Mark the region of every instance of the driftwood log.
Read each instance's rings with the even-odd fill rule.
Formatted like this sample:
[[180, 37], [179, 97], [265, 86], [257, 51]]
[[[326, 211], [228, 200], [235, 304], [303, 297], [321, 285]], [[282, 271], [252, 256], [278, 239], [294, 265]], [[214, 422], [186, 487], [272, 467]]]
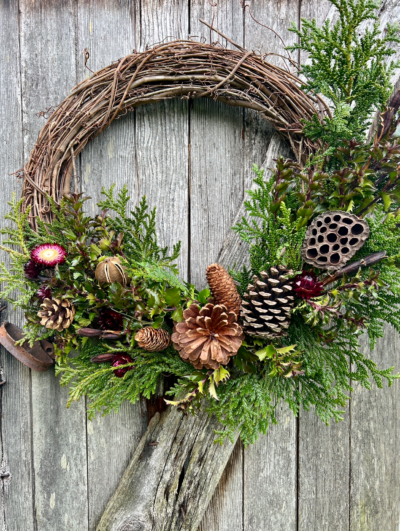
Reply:
[[214, 430], [222, 428], [216, 420], [210, 417], [203, 411], [196, 416], [188, 415], [175, 408], [170, 408], [161, 415], [157, 412], [150, 422], [147, 432], [141, 440], [117, 490], [109, 502], [98, 526], [97, 531], [156, 531], [189, 530], [194, 531], [198, 528], [206, 508], [219, 481], [235, 445], [226, 438], [223, 445], [214, 444], [215, 435]]

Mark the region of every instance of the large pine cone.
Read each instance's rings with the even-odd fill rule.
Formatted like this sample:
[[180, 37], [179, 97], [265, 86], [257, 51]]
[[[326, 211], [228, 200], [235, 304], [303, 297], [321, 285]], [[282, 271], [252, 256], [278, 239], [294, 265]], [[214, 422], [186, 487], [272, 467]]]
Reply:
[[75, 309], [73, 305], [69, 300], [55, 299], [51, 299], [45, 298], [41, 306], [44, 309], [39, 311], [37, 315], [41, 318], [41, 325], [47, 328], [59, 331], [60, 332], [70, 327], [75, 315]]
[[224, 305], [228, 310], [233, 312], [238, 316], [239, 316], [241, 304], [241, 299], [234, 282], [232, 278], [224, 267], [216, 263], [208, 266], [206, 273], [207, 280], [215, 302], [219, 305]]
[[184, 321], [176, 324], [176, 329], [172, 336], [172, 340], [182, 359], [189, 361], [197, 369], [217, 369], [222, 365], [228, 364], [231, 357], [235, 355], [240, 347], [244, 338], [243, 330], [237, 323], [237, 315], [233, 312], [229, 312], [225, 306], [210, 303], [201, 308], [194, 303], [183, 313]]
[[248, 293], [244, 294], [241, 311], [241, 316], [245, 333], [251, 335], [272, 339], [284, 335], [290, 323], [290, 313], [294, 305], [293, 286], [293, 279], [286, 278], [294, 273], [281, 266], [270, 268], [269, 272], [260, 272], [261, 280], [256, 276], [253, 277], [253, 284], [248, 286]]
[[141, 348], [151, 352], [158, 352], [166, 349], [170, 345], [171, 341], [170, 336], [168, 332], [162, 329], [155, 329], [152, 327], [146, 327], [141, 329], [136, 333], [135, 338]]

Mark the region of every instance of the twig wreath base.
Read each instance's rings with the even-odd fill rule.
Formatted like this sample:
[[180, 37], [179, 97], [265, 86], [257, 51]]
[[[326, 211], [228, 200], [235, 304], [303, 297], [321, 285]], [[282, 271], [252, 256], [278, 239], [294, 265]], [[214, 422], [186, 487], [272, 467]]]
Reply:
[[23, 172], [24, 183], [23, 187], [24, 211], [30, 206], [30, 223], [36, 229], [36, 216], [49, 222], [52, 218], [46, 194], [58, 203], [64, 193], [69, 193], [74, 160], [87, 144], [108, 127], [118, 117], [142, 105], [174, 98], [191, 99], [206, 97], [231, 105], [252, 109], [273, 125], [283, 138], [287, 139], [298, 161], [305, 161], [310, 153], [321, 147], [320, 141], [312, 141], [303, 135], [301, 119], [310, 120], [316, 114], [322, 117], [330, 111], [318, 96], [307, 94], [301, 89], [301, 80], [287, 71], [266, 62], [252, 51], [227, 49], [219, 46], [190, 41], [178, 40], [157, 46], [141, 53], [129, 55], [96, 72], [93, 76], [77, 85], [70, 94], [55, 110], [41, 131]]

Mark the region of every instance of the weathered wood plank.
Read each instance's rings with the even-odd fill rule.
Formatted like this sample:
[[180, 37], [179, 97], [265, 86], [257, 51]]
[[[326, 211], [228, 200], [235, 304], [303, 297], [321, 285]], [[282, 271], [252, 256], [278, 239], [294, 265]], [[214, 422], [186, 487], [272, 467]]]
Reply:
[[[350, 428], [351, 432], [350, 449], [351, 460], [350, 479], [350, 531], [374, 531], [378, 529], [390, 531], [399, 531], [400, 483], [399, 443], [400, 439], [400, 381], [396, 381], [390, 389], [385, 383], [384, 389], [377, 389], [374, 385], [371, 391], [366, 390], [355, 384], [350, 405]], [[381, 368], [394, 366], [397, 373], [400, 369], [400, 338], [388, 324], [385, 328], [385, 337], [379, 340], [374, 351], [370, 352], [365, 336], [363, 340], [363, 350], [365, 355], [372, 358]]]
[[[122, 405], [118, 413], [103, 417], [98, 413], [96, 419], [87, 422], [88, 482], [89, 530], [95, 529], [110, 497], [114, 493], [142, 435], [142, 420], [140, 404], [131, 405], [127, 402]], [[102, 186], [109, 188], [114, 182], [119, 190], [126, 183], [132, 198], [132, 206], [137, 203], [139, 191], [136, 163], [135, 128], [135, 117], [132, 112], [115, 122], [102, 134], [93, 141], [82, 153], [80, 163], [81, 187], [92, 199], [90, 208], [96, 208], [95, 203], [100, 199]], [[100, 1], [80, 2], [78, 9], [78, 81], [91, 73], [84, 66], [83, 50], [87, 48], [90, 54], [88, 66], [95, 71], [132, 52], [135, 47], [135, 19], [134, 2]]]
[[[255, 444], [247, 448], [244, 453], [244, 509], [243, 528], [249, 531], [272, 529], [276, 531], [290, 531], [296, 529], [297, 465], [296, 461], [297, 445], [296, 420], [285, 404], [278, 407], [278, 425], [271, 426], [265, 436], [261, 436]], [[282, 0], [275, 0], [260, 3], [253, 0], [246, 3], [250, 5], [252, 15], [261, 23], [275, 31], [268, 30], [251, 19], [248, 8], [245, 14], [245, 47], [264, 54], [277, 53], [285, 56], [284, 46], [277, 34], [282, 38], [287, 46], [292, 42], [294, 37], [287, 29], [292, 21], [297, 23], [299, 15], [299, 2], [289, 2]], [[274, 160], [280, 155], [289, 156], [288, 148], [275, 135], [271, 141], [271, 132], [259, 117], [254, 117], [247, 112], [245, 136], [246, 148], [244, 164], [247, 175], [247, 187], [253, 176], [251, 169], [254, 162], [266, 169], [275, 167]], [[266, 55], [265, 59], [284, 68], [288, 64], [280, 56]]]
[[[45, 373], [32, 373], [32, 392], [33, 456], [35, 476], [35, 492], [34, 497], [37, 526], [41, 531], [54, 530], [62, 526], [71, 530], [84, 531], [88, 525], [85, 402], [77, 403], [68, 411], [66, 407], [68, 391], [60, 388], [52, 369]], [[37, 135], [45, 120], [35, 114], [62, 101], [76, 81], [75, 44], [75, 13], [76, 3], [72, 0], [66, 0], [61, 4], [55, 0], [43, 0], [33, 3], [28, 0], [19, 2], [20, 12], [22, 92], [25, 159], [34, 143]]]
[[350, 466], [349, 443], [349, 415], [347, 414], [341, 423], [332, 423], [327, 427], [316, 415], [315, 410], [309, 412], [301, 411], [299, 421], [299, 455], [298, 459], [299, 481], [298, 504], [299, 520], [298, 529], [302, 531], [344, 531], [349, 530], [349, 480]]
[[[30, 531], [34, 528], [33, 504], [32, 449], [31, 394], [30, 371], [1, 347], [1, 379], [7, 382], [1, 389], [1, 447], [2, 459], [9, 465], [12, 476], [11, 481], [6, 491], [4, 480], [0, 485], [0, 528], [12, 530], [23, 529]], [[0, 79], [0, 168], [1, 196], [0, 207], [0, 226], [5, 227], [4, 215], [9, 209], [7, 203], [13, 190], [19, 195], [21, 187], [19, 182], [10, 174], [23, 166], [22, 112], [21, 105], [21, 86], [19, 62], [18, 17], [18, 3], [0, 2], [0, 9]], [[20, 325], [23, 317], [10, 307], [0, 315], [0, 320], [8, 320]], [[1, 260], [8, 260], [5, 253], [1, 253]]]
[[[139, 188], [140, 196], [146, 195], [151, 208], [158, 207], [157, 229], [160, 242], [170, 248], [178, 242], [182, 241], [182, 251], [178, 264], [182, 277], [188, 280], [189, 256], [189, 223], [188, 138], [188, 100], [174, 100], [146, 106], [136, 110], [136, 148]], [[141, 51], [156, 43], [172, 37], [187, 38], [189, 30], [188, 21], [188, 3], [184, 0], [165, 0], [159, 1], [151, 0], [138, 4], [136, 14], [137, 49]]]

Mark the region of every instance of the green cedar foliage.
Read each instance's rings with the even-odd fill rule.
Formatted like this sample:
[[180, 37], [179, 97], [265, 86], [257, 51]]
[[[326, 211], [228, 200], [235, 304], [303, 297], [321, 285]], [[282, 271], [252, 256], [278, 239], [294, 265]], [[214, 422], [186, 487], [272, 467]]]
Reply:
[[[332, 25], [328, 19], [322, 27], [318, 27], [315, 20], [302, 19], [302, 26], [300, 30], [293, 24], [290, 30], [298, 35], [299, 42], [289, 47], [289, 51], [300, 50], [308, 53], [310, 64], [301, 65], [301, 73], [306, 77], [307, 83], [303, 86], [304, 90], [320, 93], [332, 102], [333, 116], [326, 119], [322, 125], [315, 114], [311, 121], [305, 123], [304, 133], [312, 139], [322, 139], [332, 149], [345, 142], [353, 139], [362, 140], [371, 122], [371, 117], [374, 111], [383, 109], [392, 91], [391, 76], [399, 65], [397, 61], [387, 61], [395, 52], [392, 45], [400, 42], [398, 26], [388, 24], [383, 33], [380, 32], [376, 11], [381, 3], [370, 0], [329, 0], [338, 9], [338, 21]], [[362, 23], [371, 20], [375, 21], [371, 29], [361, 30]]]

